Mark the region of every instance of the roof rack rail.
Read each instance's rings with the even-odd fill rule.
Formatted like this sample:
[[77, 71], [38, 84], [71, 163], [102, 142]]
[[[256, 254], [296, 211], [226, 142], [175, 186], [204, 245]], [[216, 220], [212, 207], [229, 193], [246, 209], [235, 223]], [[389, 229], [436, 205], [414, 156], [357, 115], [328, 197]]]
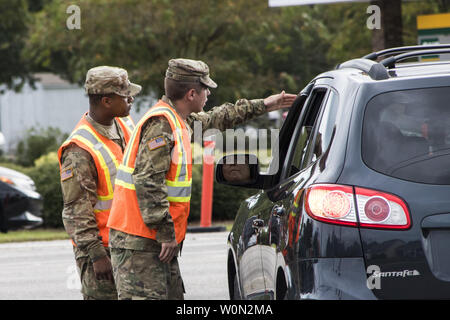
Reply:
[[389, 75], [385, 67], [379, 63], [368, 59], [364, 59], [360, 58], [361, 59], [353, 59], [340, 64], [336, 66], [336, 69], [349, 68], [355, 68], [365, 72], [374, 80], [381, 80], [388, 79]]
[[376, 58], [392, 54], [407, 52], [412, 51], [422, 50], [437, 49], [443, 49], [450, 48], [450, 44], [440, 44], [438, 45], [423, 45], [407, 46], [391, 48], [382, 50], [377, 52], [373, 52], [363, 57], [365, 59], [375, 60]]
[[395, 63], [402, 60], [413, 57], [421, 56], [426, 55], [437, 54], [450, 53], [450, 46], [447, 47], [449, 48], [443, 49], [436, 49], [422, 50], [410, 52], [408, 52], [398, 55], [389, 57], [381, 61], [380, 64], [387, 68], [391, 68], [395, 67]]

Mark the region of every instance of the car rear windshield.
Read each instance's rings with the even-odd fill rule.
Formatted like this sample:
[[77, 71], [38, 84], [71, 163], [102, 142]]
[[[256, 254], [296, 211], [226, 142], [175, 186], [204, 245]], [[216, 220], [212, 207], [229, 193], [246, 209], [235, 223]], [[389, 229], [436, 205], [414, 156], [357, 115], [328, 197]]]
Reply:
[[364, 115], [362, 145], [362, 156], [365, 163], [371, 168], [386, 175], [415, 182], [434, 184], [450, 184], [450, 87], [431, 88], [397, 91], [381, 94], [371, 99], [368, 104]]

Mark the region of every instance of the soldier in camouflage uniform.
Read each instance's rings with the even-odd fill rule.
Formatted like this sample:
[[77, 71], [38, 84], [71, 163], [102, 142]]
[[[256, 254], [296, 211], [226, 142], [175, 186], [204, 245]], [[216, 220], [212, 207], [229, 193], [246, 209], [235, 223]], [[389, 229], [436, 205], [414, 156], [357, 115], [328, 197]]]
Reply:
[[[77, 267], [81, 280], [82, 288], [81, 292], [85, 300], [96, 299], [117, 299], [117, 293], [113, 279], [109, 248], [104, 246], [94, 212], [94, 208], [97, 202], [98, 172], [93, 158], [89, 152], [72, 141], [70, 137], [59, 149], [61, 172], [61, 183], [64, 205], [62, 216], [64, 227], [74, 243], [74, 253]], [[127, 73], [124, 69], [105, 66], [90, 69], [87, 74], [85, 88], [89, 98], [90, 105], [89, 112], [83, 116], [82, 121], [87, 121], [97, 134], [113, 142], [121, 148], [123, 154], [126, 145], [124, 129], [119, 124], [117, 117], [124, 117], [128, 116], [135, 95], [141, 90], [140, 86], [129, 82]]]
[[[171, 153], [174, 146], [173, 132], [167, 119], [161, 115], [150, 118], [142, 127], [134, 171], [132, 175], [141, 216], [147, 228], [157, 230], [156, 239], [151, 239], [120, 231], [110, 225], [112, 215], [109, 219], [111, 258], [119, 299], [183, 299], [184, 288], [177, 259], [182, 243], [176, 242], [174, 225], [169, 209], [168, 195], [165, 178], [171, 164]], [[203, 131], [212, 128], [223, 130], [227, 129], [270, 111], [277, 110], [291, 105], [296, 96], [282, 92], [264, 99], [251, 100], [241, 99], [234, 104], [226, 103], [207, 112], [202, 112], [211, 88], [216, 88], [217, 84], [209, 77], [209, 68], [204, 62], [186, 59], [172, 59], [166, 72], [165, 85], [166, 94], [161, 100], [172, 107], [186, 123], [191, 135], [194, 121], [201, 121]], [[148, 147], [157, 137], [163, 137], [164, 141], [155, 148]], [[113, 202], [112, 216], [115, 209]], [[118, 213], [120, 219], [120, 207]]]

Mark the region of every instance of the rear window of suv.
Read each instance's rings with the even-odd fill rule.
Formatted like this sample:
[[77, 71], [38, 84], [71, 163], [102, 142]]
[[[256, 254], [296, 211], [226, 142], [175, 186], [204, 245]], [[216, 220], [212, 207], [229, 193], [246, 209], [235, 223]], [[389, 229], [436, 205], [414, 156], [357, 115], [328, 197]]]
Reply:
[[365, 163], [374, 170], [393, 177], [420, 183], [439, 184], [450, 184], [450, 87], [441, 87], [390, 92], [378, 95], [370, 100], [365, 111], [363, 126], [362, 147], [362, 156]]

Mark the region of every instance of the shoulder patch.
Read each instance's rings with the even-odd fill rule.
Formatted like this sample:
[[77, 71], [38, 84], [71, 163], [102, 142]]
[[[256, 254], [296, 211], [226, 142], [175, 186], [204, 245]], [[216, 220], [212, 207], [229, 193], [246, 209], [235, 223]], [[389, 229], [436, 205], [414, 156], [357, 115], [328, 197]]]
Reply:
[[69, 179], [73, 177], [73, 171], [72, 167], [68, 167], [61, 170], [60, 174], [61, 178], [61, 181], [64, 181]]
[[154, 150], [163, 146], [166, 145], [165, 138], [164, 140], [163, 136], [159, 136], [153, 139], [149, 142], [148, 141], [148, 146], [150, 150]]

